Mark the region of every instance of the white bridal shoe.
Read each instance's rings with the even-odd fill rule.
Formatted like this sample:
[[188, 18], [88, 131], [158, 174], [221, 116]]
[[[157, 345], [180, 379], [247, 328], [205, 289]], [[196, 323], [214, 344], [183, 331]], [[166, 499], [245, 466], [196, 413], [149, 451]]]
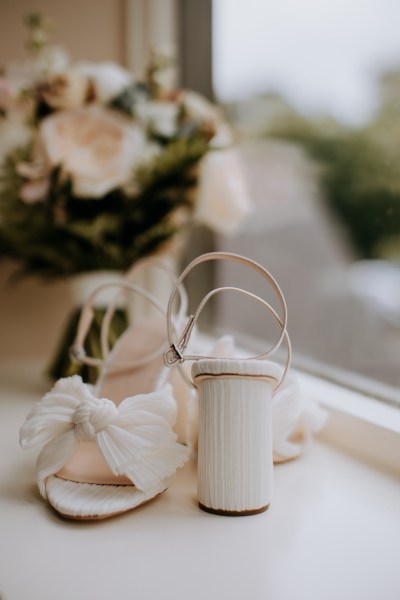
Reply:
[[[60, 379], [53, 388], [31, 412], [21, 429], [20, 439], [23, 447], [44, 446], [38, 458], [38, 484], [41, 493], [58, 513], [71, 519], [103, 519], [132, 509], [154, 498], [166, 489], [169, 477], [189, 458], [190, 448], [179, 443], [197, 442], [196, 425], [189, 437], [188, 389], [198, 396], [198, 500], [202, 510], [224, 515], [246, 515], [264, 512], [271, 502], [273, 455], [275, 462], [287, 461], [300, 453], [303, 434], [321, 424], [321, 416], [312, 409], [305, 425], [300, 423], [301, 406], [298, 390], [291, 377], [283, 384], [290, 364], [291, 350], [287, 329], [287, 310], [283, 295], [276, 281], [269, 272], [256, 262], [238, 255], [219, 252], [200, 256], [187, 267], [174, 285], [166, 312], [154, 296], [127, 279], [101, 286], [90, 296], [81, 313], [73, 353], [80, 362], [99, 367], [101, 371], [96, 387], [84, 384], [79, 376]], [[229, 335], [217, 341], [213, 348], [205, 349], [205, 343], [193, 336], [195, 325], [206, 303], [215, 295], [227, 291], [242, 294], [265, 307], [280, 325], [280, 334], [276, 343], [264, 355], [248, 358], [227, 358], [235, 353], [233, 339]], [[230, 260], [255, 270], [276, 292], [281, 307], [280, 316], [266, 300], [238, 287], [222, 287], [208, 292], [192, 317], [186, 317], [187, 299], [182, 283], [189, 272], [199, 264], [209, 260]], [[102, 359], [86, 356], [84, 342], [93, 317], [92, 305], [97, 294], [112, 286], [140, 294], [163, 315], [149, 318], [125, 331], [111, 352], [108, 345], [108, 329], [119, 298], [117, 293], [106, 311], [101, 330]], [[285, 341], [288, 348], [286, 363], [283, 368], [269, 359]], [[178, 384], [163, 364], [162, 354], [167, 366], [177, 365], [189, 387]], [[177, 414], [177, 396], [180, 404], [181, 422], [178, 438], [173, 429]], [[132, 277], [148, 263], [155, 267], [154, 261], [144, 261], [128, 276]], [[178, 314], [172, 314], [177, 294], [180, 299]]]
[[[179, 278], [170, 298], [167, 314], [168, 335], [170, 345], [165, 354], [165, 361], [168, 366], [178, 366], [184, 378], [197, 389], [199, 401], [198, 466], [198, 498], [200, 507], [206, 511], [218, 514], [237, 516], [254, 514], [265, 511], [270, 503], [272, 488], [273, 451], [272, 420], [272, 396], [284, 380], [290, 363], [291, 349], [287, 329], [287, 308], [282, 292], [276, 281], [268, 271], [256, 262], [238, 255], [220, 252], [203, 255], [192, 261]], [[263, 355], [245, 359], [233, 358], [221, 358], [187, 354], [187, 347], [194, 327], [206, 303], [216, 294], [228, 291], [243, 294], [267, 308], [278, 322], [281, 329], [279, 338], [273, 347]], [[199, 264], [211, 260], [227, 260], [244, 265], [254, 270], [270, 284], [277, 295], [282, 311], [281, 317], [270, 304], [256, 295], [236, 287], [223, 287], [213, 290], [206, 295], [178, 338], [172, 325], [172, 309], [181, 284], [189, 272]], [[284, 340], [288, 346], [287, 360], [284, 368], [267, 359], [277, 351]], [[190, 381], [182, 365], [183, 361], [193, 361]]]
[[[95, 387], [87, 385], [77, 376], [60, 379], [29, 414], [20, 432], [21, 447], [44, 446], [37, 461], [37, 475], [39, 488], [42, 495], [59, 514], [72, 519], [103, 519], [132, 509], [154, 498], [167, 488], [168, 479], [189, 457], [190, 449], [178, 443], [176, 434], [173, 430], [177, 409], [171, 385], [167, 381], [168, 371], [163, 364], [162, 353], [166, 344], [165, 311], [152, 295], [130, 282], [123, 280], [117, 284], [105, 284], [91, 295], [82, 311], [73, 352], [78, 360], [101, 367], [101, 374]], [[95, 296], [104, 289], [115, 285], [142, 295], [160, 311], [163, 317], [146, 319], [139, 326], [129, 328], [120, 338], [110, 353], [106, 333], [115, 305], [111, 305], [105, 319], [105, 328], [102, 336], [103, 360], [87, 357], [82, 346], [93, 316], [92, 307]], [[185, 309], [183, 301], [177, 322], [181, 319]]]

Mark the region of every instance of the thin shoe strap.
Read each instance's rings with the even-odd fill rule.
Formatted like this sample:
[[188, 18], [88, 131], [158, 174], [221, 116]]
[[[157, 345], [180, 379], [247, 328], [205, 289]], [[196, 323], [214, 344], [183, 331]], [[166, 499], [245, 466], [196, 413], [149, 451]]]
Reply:
[[[128, 291], [132, 291], [149, 301], [165, 317], [166, 313], [165, 309], [154, 295], [132, 282], [137, 275], [149, 268], [156, 268], [168, 275], [175, 285], [178, 279], [172, 269], [161, 258], [147, 257], [136, 262], [120, 281], [104, 284], [95, 289], [82, 308], [76, 334], [75, 340], [70, 350], [71, 356], [77, 362], [101, 368], [105, 366], [110, 356], [110, 350], [108, 341], [111, 322], [120, 301], [121, 295]], [[88, 357], [84, 348], [84, 343], [94, 317], [93, 303], [96, 298], [103, 290], [112, 287], [118, 288], [119, 290], [107, 307], [106, 312], [102, 320], [100, 335], [102, 358]], [[143, 365], [162, 355], [166, 346], [163, 345], [143, 357], [127, 363], [114, 363], [107, 365], [114, 370], [123, 370]], [[176, 323], [181, 323], [186, 315], [188, 303], [187, 293], [183, 285], [178, 283], [178, 290], [180, 302], [178, 314], [173, 316]]]
[[[135, 263], [133, 267], [125, 273], [123, 280], [133, 282], [136, 277], [146, 270], [153, 268], [157, 269], [169, 276], [174, 285], [177, 281], [177, 276], [169, 266], [161, 258], [147, 257]], [[102, 320], [100, 337], [102, 357], [106, 358], [110, 354], [109, 339], [109, 332], [112, 320], [120, 301], [121, 295], [127, 291], [122, 288], [114, 297], [107, 307], [106, 312]], [[180, 302], [178, 314], [176, 316], [178, 324], [187, 315], [188, 299], [186, 291], [183, 285], [180, 285], [178, 289]]]
[[[99, 358], [87, 356], [84, 347], [84, 343], [94, 317], [93, 303], [96, 297], [106, 289], [117, 287], [117, 288], [132, 291], [143, 297], [147, 300], [165, 317], [166, 311], [157, 298], [144, 289], [129, 281], [121, 280], [121, 281], [102, 284], [91, 294], [83, 306], [77, 328], [76, 336], [70, 351], [72, 358], [78, 362], [92, 366], [101, 367], [105, 365], [110, 354]], [[133, 367], [137, 367], [146, 364], [155, 358], [162, 355], [164, 348], [164, 344], [149, 354], [128, 363], [122, 363], [107, 365], [117, 370], [122, 370]]]
[[[171, 347], [164, 353], [165, 363], [169, 366], [176, 364], [177, 365], [184, 380], [192, 387], [196, 387], [193, 379], [189, 378], [181, 366], [182, 362], [189, 360], [190, 361], [205, 359], [215, 359], [215, 356], [193, 355], [183, 354], [182, 350], [188, 343], [193, 329], [205, 305], [211, 297], [221, 292], [228, 291], [236, 292], [251, 298], [266, 307], [272, 314], [282, 328], [283, 322], [275, 310], [268, 302], [256, 295], [240, 288], [230, 287], [222, 287], [214, 290], [205, 297], [199, 306], [195, 314], [190, 317], [181, 336], [176, 344]], [[292, 351], [290, 339], [286, 329], [283, 337], [287, 347], [286, 358], [281, 377], [276, 386], [275, 390], [279, 388], [285, 378], [290, 365], [292, 355]], [[261, 360], [270, 355], [271, 351], [266, 352], [268, 353], [252, 357], [241, 359], [244, 360]]]
[[261, 355], [249, 357], [243, 360], [259, 360], [266, 359], [278, 350], [284, 339], [287, 345], [287, 357], [281, 379], [277, 387], [283, 382], [289, 367], [291, 359], [291, 345], [287, 330], [287, 307], [282, 291], [273, 276], [257, 262], [239, 255], [222, 252], [215, 252], [200, 256], [189, 264], [178, 279], [177, 286], [181, 284], [189, 272], [199, 264], [211, 260], [227, 260], [250, 267], [261, 275], [272, 286], [280, 301], [283, 314], [281, 318], [269, 303], [252, 293], [235, 287], [223, 287], [213, 290], [206, 295], [199, 305], [194, 315], [190, 316], [188, 321], [179, 339], [175, 341], [172, 323], [172, 311], [177, 292], [177, 287], [172, 291], [167, 310], [167, 325], [168, 337], [170, 345], [164, 354], [165, 362], [168, 366], [177, 365], [183, 377], [192, 387], [196, 387], [193, 381], [187, 377], [186, 373], [180, 365], [186, 360], [199, 360], [205, 358], [211, 359], [216, 358], [197, 355], [189, 355], [185, 354], [194, 327], [200, 315], [206, 304], [214, 295], [223, 291], [232, 291], [240, 293], [257, 301], [263, 305], [270, 311], [281, 326], [281, 333], [278, 340], [273, 347]]

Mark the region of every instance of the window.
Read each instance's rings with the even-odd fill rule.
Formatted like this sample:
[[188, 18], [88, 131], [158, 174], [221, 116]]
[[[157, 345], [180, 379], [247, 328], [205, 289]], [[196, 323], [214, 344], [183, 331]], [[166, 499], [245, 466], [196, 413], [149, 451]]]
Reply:
[[[398, 139], [400, 127], [400, 42], [397, 30], [400, 14], [400, 5], [392, 0], [373, 0], [366, 5], [360, 0], [328, 2], [284, 0], [278, 3], [264, 3], [257, 0], [213, 0], [213, 79], [215, 95], [223, 103], [242, 134], [242, 152], [255, 210], [238, 237], [216, 240], [217, 247], [251, 256], [269, 268], [281, 283], [288, 302], [290, 331], [298, 364], [358, 387], [375, 387], [378, 380], [384, 397], [400, 384], [400, 183]], [[235, 297], [226, 296], [218, 309], [218, 322], [223, 325], [233, 324], [250, 336], [259, 337], [261, 317]], [[228, 269], [218, 269], [218, 276], [224, 284], [230, 275]]]
[[[395, 0], [371, 0], [366, 7], [362, 0], [315, 1], [283, 0], [279, 3], [233, 0], [169, 0], [169, 10], [179, 17], [176, 32], [168, 19], [156, 20], [171, 43], [178, 46], [180, 74], [183, 85], [218, 98], [241, 133], [241, 151], [255, 209], [240, 234], [232, 238], [215, 238], [203, 230], [192, 237], [187, 259], [210, 249], [225, 249], [251, 256], [269, 268], [281, 283], [288, 302], [290, 330], [297, 366], [383, 398], [395, 398], [400, 379], [400, 186], [398, 138], [400, 129], [400, 41], [397, 30], [400, 6]], [[208, 317], [221, 330], [231, 330], [233, 322], [240, 336], [261, 349], [260, 338], [275, 335], [263, 314], [236, 296], [221, 296]], [[228, 284], [232, 267], [217, 263], [191, 281], [192, 295], [199, 300], [213, 283]], [[258, 292], [260, 283], [243, 275], [242, 285]], [[146, 17], [145, 2], [137, 0], [130, 2]], [[158, 0], [152, 0], [150, 15], [158, 16]]]

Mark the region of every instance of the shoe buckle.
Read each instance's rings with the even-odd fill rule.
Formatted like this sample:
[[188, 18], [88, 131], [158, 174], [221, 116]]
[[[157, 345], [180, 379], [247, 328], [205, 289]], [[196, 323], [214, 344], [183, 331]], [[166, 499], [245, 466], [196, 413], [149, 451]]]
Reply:
[[86, 353], [83, 347], [78, 345], [74, 345], [70, 347], [69, 351], [70, 357], [73, 362], [82, 362], [86, 355]]
[[164, 361], [166, 365], [167, 366], [171, 366], [177, 363], [178, 362], [182, 363], [184, 360], [183, 353], [182, 355], [183, 349], [181, 350], [174, 342], [164, 353]]

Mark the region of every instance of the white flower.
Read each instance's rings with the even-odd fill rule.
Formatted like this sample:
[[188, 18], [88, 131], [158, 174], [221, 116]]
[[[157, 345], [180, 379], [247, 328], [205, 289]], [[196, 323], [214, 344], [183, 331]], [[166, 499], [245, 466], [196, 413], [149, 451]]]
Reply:
[[40, 88], [40, 92], [43, 99], [51, 108], [60, 109], [77, 107], [83, 105], [87, 97], [89, 89], [89, 83], [88, 78], [79, 72], [73, 71], [69, 71], [54, 75], [47, 80]]
[[176, 66], [173, 64], [165, 67], [155, 74], [154, 79], [156, 84], [160, 87], [160, 91], [159, 95], [164, 97], [172, 91], [176, 89], [176, 83], [177, 77]]
[[21, 92], [32, 88], [45, 77], [64, 72], [68, 68], [69, 58], [67, 53], [62, 47], [50, 46], [42, 49], [38, 56], [34, 59], [30, 59], [25, 61], [16, 61], [8, 63], [5, 70], [5, 76], [15, 96], [18, 96]]
[[39, 54], [34, 61], [34, 70], [41, 75], [47, 76], [63, 72], [68, 68], [70, 60], [68, 53], [63, 47], [50, 45], [52, 46], [46, 46], [42, 48]]
[[173, 47], [169, 44], [160, 44], [157, 48], [153, 48], [152, 55], [150, 62], [151, 80], [151, 84], [155, 84], [157, 96], [158, 98], [162, 97], [164, 98], [176, 90], [177, 80], [177, 75], [176, 56]]
[[212, 135], [210, 145], [215, 148], [222, 148], [232, 144], [233, 138], [231, 128], [225, 123], [221, 112], [217, 106], [213, 104], [201, 95], [195, 92], [185, 90], [182, 95], [182, 105], [187, 116], [192, 120], [198, 123], [210, 131]]
[[184, 108], [189, 117], [200, 122], [208, 122], [215, 123], [221, 119], [221, 116], [216, 106], [209, 101], [205, 97], [195, 92], [186, 90], [183, 92], [182, 103]]
[[236, 232], [245, 216], [250, 212], [251, 204], [248, 193], [241, 163], [237, 153], [232, 149], [221, 151], [211, 151], [201, 160], [199, 172], [199, 183], [197, 192], [195, 218], [217, 232], [228, 235]]
[[74, 65], [74, 70], [88, 77], [94, 84], [96, 92], [96, 98], [102, 103], [107, 103], [118, 95], [134, 81], [134, 77], [131, 72], [117, 64], [112, 62], [106, 62], [96, 63], [81, 61]]
[[151, 101], [147, 102], [142, 102], [138, 104], [135, 110], [137, 116], [145, 125], [151, 127], [154, 133], [164, 136], [169, 137], [173, 136], [176, 132], [177, 128], [177, 122], [179, 110], [179, 106], [175, 102], [159, 101]]
[[74, 194], [83, 197], [101, 197], [113, 189], [125, 184], [129, 181], [134, 167], [140, 162], [145, 143], [145, 138], [143, 130], [123, 116], [106, 108], [91, 106], [57, 112], [43, 120], [40, 126], [41, 138], [47, 158], [51, 166], [62, 165], [63, 171], [72, 178]]

